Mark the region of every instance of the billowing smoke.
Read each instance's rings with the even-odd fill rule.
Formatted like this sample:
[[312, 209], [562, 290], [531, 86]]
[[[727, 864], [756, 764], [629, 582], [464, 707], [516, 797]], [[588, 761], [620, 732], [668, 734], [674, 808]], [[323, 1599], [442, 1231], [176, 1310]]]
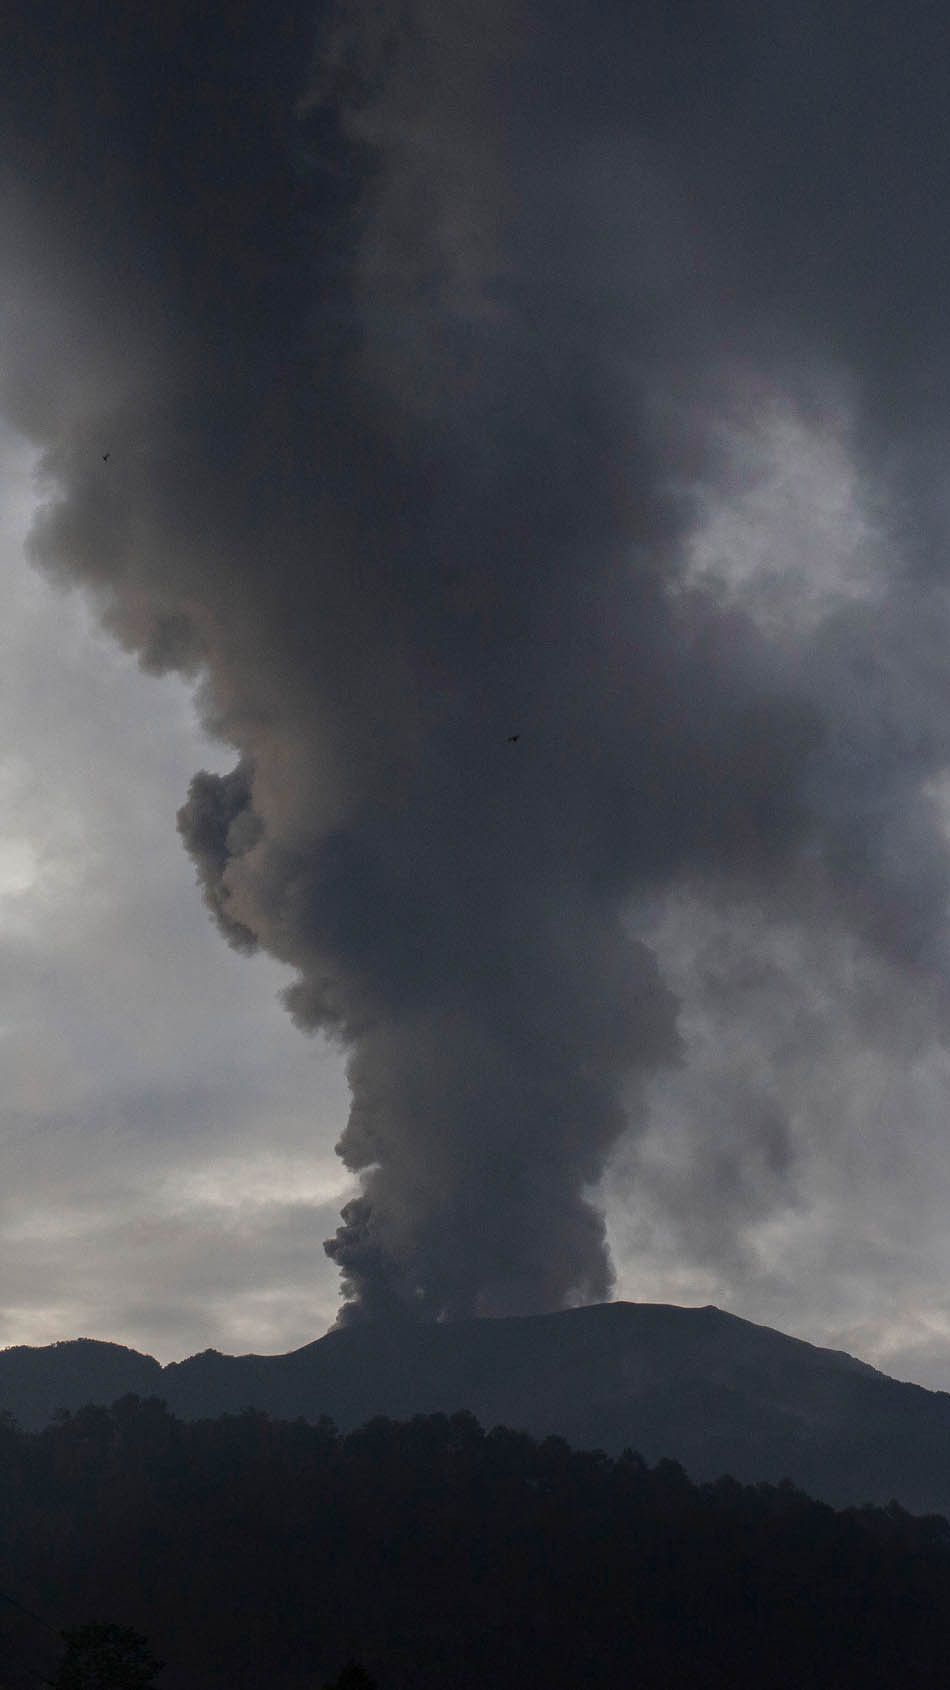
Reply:
[[[178, 819], [208, 906], [232, 946], [264, 949], [297, 971], [286, 1004], [302, 1028], [326, 1030], [348, 1050], [352, 1105], [339, 1153], [362, 1184], [327, 1249], [341, 1269], [348, 1317], [411, 1312], [428, 1318], [540, 1310], [610, 1295], [611, 1273], [595, 1189], [653, 1074], [684, 1059], [675, 998], [635, 924], [639, 908], [681, 886], [718, 901], [734, 888], [800, 922], [837, 920], [904, 970], [941, 972], [948, 857], [932, 783], [950, 759], [935, 537], [943, 532], [933, 473], [945, 339], [925, 133], [949, 160], [936, 86], [924, 81], [911, 135], [886, 102], [894, 71], [886, 41], [849, 35], [846, 11], [756, 4], [632, 7], [609, 0], [407, 0], [407, 4], [133, 4], [102, 12], [38, 3], [5, 25], [3, 397], [12, 420], [43, 447], [49, 496], [31, 542], [39, 566], [91, 593], [108, 627], [152, 669], [193, 675], [206, 724], [238, 753], [231, 775], [197, 774]], [[832, 600], [817, 624], [767, 616], [689, 563], [703, 497], [734, 495], [742, 474], [722, 450], [722, 418], [774, 395], [821, 422], [846, 395], [858, 458], [885, 499], [895, 547], [876, 598]]]

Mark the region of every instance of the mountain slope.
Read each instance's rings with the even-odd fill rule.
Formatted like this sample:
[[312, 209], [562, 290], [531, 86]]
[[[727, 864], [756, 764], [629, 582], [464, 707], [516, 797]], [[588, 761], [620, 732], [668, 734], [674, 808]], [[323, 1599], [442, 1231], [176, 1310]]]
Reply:
[[0, 1352], [0, 1409], [12, 1415], [24, 1428], [31, 1429], [47, 1423], [63, 1408], [75, 1408], [89, 1401], [107, 1403], [124, 1394], [153, 1395], [162, 1391], [163, 1370], [155, 1359], [120, 1345], [87, 1339], [77, 1339], [41, 1347], [15, 1346]]
[[838, 1505], [897, 1498], [907, 1509], [950, 1513], [950, 1395], [895, 1381], [844, 1353], [822, 1349], [715, 1309], [617, 1303], [541, 1316], [455, 1323], [342, 1329], [287, 1355], [228, 1357], [212, 1351], [166, 1366], [118, 1346], [81, 1341], [34, 1350], [19, 1348], [0, 1352], [0, 1404], [30, 1428], [46, 1423], [59, 1407], [110, 1401], [126, 1392], [161, 1395], [175, 1413], [191, 1419], [254, 1406], [284, 1418], [331, 1416], [344, 1431], [378, 1414], [395, 1418], [468, 1408], [486, 1425], [502, 1423], [616, 1453], [629, 1444], [652, 1463], [665, 1455], [678, 1460], [700, 1481], [727, 1472], [745, 1481], [789, 1477], [810, 1493]]

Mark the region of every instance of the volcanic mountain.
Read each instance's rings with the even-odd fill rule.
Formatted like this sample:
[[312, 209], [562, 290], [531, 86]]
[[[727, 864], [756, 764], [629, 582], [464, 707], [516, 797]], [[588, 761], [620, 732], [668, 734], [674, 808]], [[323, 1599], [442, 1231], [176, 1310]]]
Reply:
[[211, 1350], [167, 1366], [122, 1346], [83, 1339], [37, 1348], [18, 1346], [0, 1352], [0, 1406], [30, 1430], [88, 1402], [108, 1403], [123, 1395], [159, 1396], [182, 1418], [212, 1417], [253, 1407], [282, 1418], [329, 1416], [345, 1431], [379, 1415], [402, 1420], [415, 1414], [468, 1409], [485, 1425], [504, 1424], [614, 1453], [629, 1445], [652, 1463], [663, 1457], [677, 1459], [697, 1481], [729, 1473], [743, 1481], [790, 1479], [813, 1495], [837, 1505], [897, 1500], [909, 1510], [950, 1514], [950, 1395], [894, 1380], [846, 1353], [823, 1349], [716, 1309], [616, 1302], [545, 1315], [436, 1324], [356, 1325], [337, 1330], [287, 1355], [230, 1357]]

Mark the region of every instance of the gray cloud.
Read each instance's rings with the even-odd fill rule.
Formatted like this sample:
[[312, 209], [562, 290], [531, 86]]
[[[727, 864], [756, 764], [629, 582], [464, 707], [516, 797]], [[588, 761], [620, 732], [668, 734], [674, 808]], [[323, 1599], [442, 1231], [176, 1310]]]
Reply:
[[[198, 678], [206, 728], [239, 752], [232, 774], [200, 773], [178, 818], [208, 904], [233, 946], [264, 951], [296, 972], [285, 998], [294, 1019], [345, 1047], [353, 1102], [339, 1153], [362, 1184], [328, 1250], [341, 1269], [349, 1313], [493, 1314], [606, 1296], [612, 1279], [595, 1187], [644, 1098], [681, 1097], [697, 1073], [661, 946], [638, 911], [667, 899], [744, 902], [798, 931], [829, 924], [858, 949], [857, 976], [889, 969], [893, 1024], [911, 1028], [924, 998], [941, 1026], [948, 856], [936, 781], [948, 761], [939, 496], [924, 438], [940, 438], [942, 264], [933, 206], [947, 145], [926, 20], [910, 34], [906, 73], [874, 28], [856, 37], [827, 6], [788, 32], [782, 7], [689, 7], [673, 31], [668, 8], [604, 4], [455, 8], [343, 7], [322, 22], [311, 72], [312, 9], [214, 8], [128, 9], [78, 52], [71, 15], [40, 7], [11, 35], [3, 210], [14, 244], [3, 390], [9, 415], [42, 449], [49, 496], [32, 534], [32, 556], [55, 580], [83, 582], [107, 626], [147, 669]], [[710, 509], [737, 511], [748, 476], [720, 447], [743, 370], [748, 413], [758, 391], [779, 394], [809, 439], [843, 408], [852, 423], [847, 459], [877, 492], [876, 598], [837, 592], [804, 625], [786, 606], [764, 616], [761, 567], [739, 584], [695, 563], [696, 535]], [[761, 1048], [716, 1079], [688, 1188], [705, 1259], [793, 1191], [798, 1161], [785, 1054], [769, 1053], [758, 996], [734, 998]], [[691, 988], [721, 1026], [733, 976], [718, 966]], [[859, 991], [850, 1010], [858, 1046], [882, 1032]], [[61, 88], [54, 115], [35, 96], [39, 86]], [[648, 1182], [674, 1210], [673, 1182]]]

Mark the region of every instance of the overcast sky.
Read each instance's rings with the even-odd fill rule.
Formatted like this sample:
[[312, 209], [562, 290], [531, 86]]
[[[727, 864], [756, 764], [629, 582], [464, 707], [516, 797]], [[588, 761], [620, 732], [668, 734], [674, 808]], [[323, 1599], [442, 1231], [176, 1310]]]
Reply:
[[132, 6], [88, 29], [51, 0], [4, 24], [0, 432], [0, 792], [0, 1343], [110, 1337], [171, 1360], [200, 1349], [283, 1351], [323, 1332], [343, 1306], [346, 1320], [519, 1313], [613, 1296], [720, 1306], [950, 1390], [950, 928], [950, 605], [947, 593], [946, 135], [940, 30], [932, 11], [686, 3], [674, 31], [668, 8], [599, 1], [325, 6]]
[[177, 680], [149, 678], [96, 627], [78, 594], [57, 592], [25, 563], [22, 544], [35, 500], [32, 450], [7, 432], [2, 437], [2, 576], [3, 841], [0, 856], [3, 1075], [2, 1342], [40, 1343], [78, 1334], [117, 1339], [169, 1360], [201, 1348], [278, 1350], [309, 1340], [335, 1318], [336, 1276], [319, 1245], [350, 1182], [331, 1149], [347, 1110], [342, 1061], [321, 1039], [301, 1036], [276, 1000], [284, 971], [267, 959], [242, 960], [220, 942], [197, 897], [192, 869], [174, 829], [175, 812], [194, 767], [221, 764], [221, 754], [198, 730], [188, 689]]

